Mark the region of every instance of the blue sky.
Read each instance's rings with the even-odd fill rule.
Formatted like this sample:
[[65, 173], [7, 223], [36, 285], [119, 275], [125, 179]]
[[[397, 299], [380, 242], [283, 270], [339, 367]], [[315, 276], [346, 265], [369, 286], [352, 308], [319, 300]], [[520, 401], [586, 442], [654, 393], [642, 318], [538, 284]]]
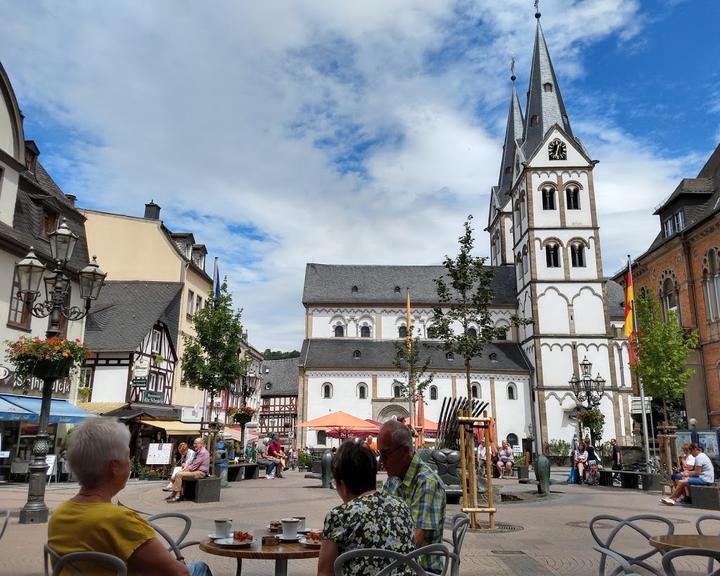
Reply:
[[[510, 88], [509, 60], [516, 57], [517, 87], [524, 107], [535, 28], [532, 0], [389, 0], [239, 3], [218, 0], [212, 11], [192, 0], [108, 3], [0, 0], [0, 60], [8, 73], [25, 116], [26, 137], [37, 141], [43, 162], [65, 191], [77, 195], [80, 206], [140, 215], [150, 198], [162, 206], [161, 217], [172, 231], [190, 231], [219, 259], [256, 348], [299, 349], [303, 333], [302, 286], [305, 263], [433, 264], [454, 251], [465, 215], [476, 216], [478, 254], [487, 254], [489, 242], [484, 231], [490, 187], [496, 184]], [[715, 39], [720, 6], [716, 0], [542, 0], [542, 23], [575, 134], [599, 162], [595, 174], [605, 274], [617, 271], [624, 253], [641, 254], [659, 230], [653, 210], [675, 187], [680, 178], [694, 176], [720, 140], [720, 46]]]

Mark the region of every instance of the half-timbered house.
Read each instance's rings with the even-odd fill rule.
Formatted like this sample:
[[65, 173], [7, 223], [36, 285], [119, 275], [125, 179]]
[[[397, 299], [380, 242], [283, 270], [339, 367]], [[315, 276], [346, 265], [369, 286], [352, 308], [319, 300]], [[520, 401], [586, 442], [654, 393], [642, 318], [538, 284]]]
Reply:
[[297, 400], [299, 383], [298, 358], [291, 358], [279, 360], [267, 360], [263, 362], [262, 368], [261, 403], [259, 415], [260, 434], [266, 436], [275, 434], [286, 440], [293, 440], [298, 415], [297, 406]]

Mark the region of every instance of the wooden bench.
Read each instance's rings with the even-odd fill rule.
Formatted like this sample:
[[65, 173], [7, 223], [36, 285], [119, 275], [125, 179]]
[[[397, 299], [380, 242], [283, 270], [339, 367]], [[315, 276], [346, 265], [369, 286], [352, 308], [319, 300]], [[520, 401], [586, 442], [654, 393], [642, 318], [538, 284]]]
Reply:
[[660, 490], [661, 486], [658, 478], [654, 475], [642, 472], [620, 470], [604, 469], [599, 471], [599, 486], [613, 487], [613, 476], [619, 475], [622, 488], [629, 489], [639, 489], [642, 487], [643, 491], [654, 490]]
[[218, 502], [220, 498], [221, 479], [218, 477], [206, 477], [199, 479], [187, 479], [183, 480], [183, 495], [185, 500], [191, 500], [197, 503]]
[[697, 508], [720, 510], [720, 486], [715, 484], [711, 485], [690, 485], [690, 506]]
[[228, 482], [232, 482], [258, 478], [260, 465], [256, 463], [237, 463], [237, 464], [228, 464], [228, 477], [227, 475]]

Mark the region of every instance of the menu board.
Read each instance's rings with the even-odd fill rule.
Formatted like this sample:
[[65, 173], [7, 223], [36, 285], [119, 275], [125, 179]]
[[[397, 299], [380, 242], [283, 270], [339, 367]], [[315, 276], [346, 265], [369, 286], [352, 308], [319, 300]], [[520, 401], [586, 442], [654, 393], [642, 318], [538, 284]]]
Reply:
[[146, 461], [146, 465], [165, 465], [170, 464], [173, 452], [173, 443], [151, 443], [148, 447], [148, 451]]
[[712, 430], [708, 431], [697, 431], [698, 443], [705, 453], [711, 458], [718, 458], [719, 454], [718, 443], [718, 436], [716, 430]]

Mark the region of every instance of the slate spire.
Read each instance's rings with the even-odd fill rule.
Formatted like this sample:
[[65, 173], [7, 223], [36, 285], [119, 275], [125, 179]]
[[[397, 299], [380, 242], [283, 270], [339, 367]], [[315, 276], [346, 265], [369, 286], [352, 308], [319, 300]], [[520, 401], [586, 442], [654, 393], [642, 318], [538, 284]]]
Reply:
[[503, 152], [498, 185], [498, 196], [501, 198], [508, 193], [512, 185], [513, 175], [513, 165], [516, 149], [516, 142], [522, 138], [523, 130], [523, 117], [515, 85], [516, 77], [514, 73], [514, 58], [511, 67], [511, 73], [512, 89], [503, 148]]
[[526, 111], [523, 149], [526, 156], [531, 155], [544, 137], [546, 133], [554, 124], [558, 124], [568, 135], [572, 136], [570, 124], [550, 57], [540, 22], [540, 13], [536, 12], [537, 25]]

